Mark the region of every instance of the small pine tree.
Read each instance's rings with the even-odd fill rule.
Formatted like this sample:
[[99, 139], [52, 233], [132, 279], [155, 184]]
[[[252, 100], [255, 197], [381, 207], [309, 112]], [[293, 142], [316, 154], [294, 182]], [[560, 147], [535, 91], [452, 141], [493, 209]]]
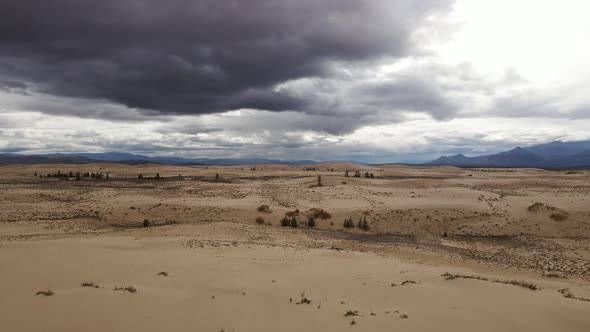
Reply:
[[344, 175], [345, 177], [349, 177], [349, 174], [348, 170], [346, 170]]
[[307, 226], [311, 228], [315, 227], [316, 223], [314, 218], [313, 217], [309, 217], [307, 222]]
[[293, 217], [291, 220], [290, 225], [291, 227], [296, 228], [299, 226], [297, 221], [296, 217]]
[[158, 172], [155, 177], [156, 179], [160, 179], [160, 175]]
[[36, 178], [38, 176], [37, 172], [35, 172], [34, 175]]
[[288, 218], [285, 215], [284, 217], [281, 221], [281, 226], [284, 227], [290, 226], [290, 222]]
[[77, 172], [75, 176], [75, 180], [77, 181], [81, 181], [81, 176], [79, 172]]
[[144, 219], [143, 223], [143, 227], [150, 227], [150, 221], [148, 219]]
[[318, 187], [322, 187], [322, 180], [321, 175], [318, 175], [317, 181], [317, 185]]
[[360, 228], [364, 230], [364, 231], [368, 231], [370, 228], [366, 219], [367, 218], [363, 218], [363, 220]]
[[143, 174], [139, 174], [138, 179], [143, 179], [144, 178]]
[[217, 180], [219, 179], [219, 175], [217, 172], [215, 178]]
[[351, 217], [349, 218], [345, 218], [343, 225], [344, 228], [354, 228], [354, 223]]

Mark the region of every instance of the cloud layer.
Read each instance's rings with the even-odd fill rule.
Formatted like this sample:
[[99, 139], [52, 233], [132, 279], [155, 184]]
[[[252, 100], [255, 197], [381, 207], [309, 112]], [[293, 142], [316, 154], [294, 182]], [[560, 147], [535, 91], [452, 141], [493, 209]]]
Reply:
[[[0, 0], [0, 152], [121, 151], [199, 156], [253, 156], [283, 158], [401, 161], [424, 160], [448, 153], [494, 152], [512, 144], [540, 143], [552, 139], [589, 139], [582, 129], [590, 117], [589, 78], [558, 87], [537, 86], [508, 65], [502, 72], [484, 73], [466, 59], [456, 62], [446, 61], [436, 45], [449, 42], [457, 25], [450, 18], [458, 5], [455, 0], [299, 0], [169, 0], [101, 0]], [[539, 127], [518, 129], [518, 125], [538, 123]]]
[[0, 75], [5, 78], [0, 81], [4, 89], [28, 87], [33, 91], [52, 95], [111, 101], [127, 107], [179, 114], [204, 114], [244, 108], [278, 111], [295, 110], [312, 111], [308, 98], [285, 90], [277, 91], [276, 85], [301, 78], [334, 76], [334, 64], [371, 62], [383, 58], [409, 56], [418, 46], [415, 42], [416, 33], [427, 24], [429, 16], [449, 11], [450, 1], [439, 0], [417, 1], [398, 1], [378, 0], [369, 2], [348, 0], [315, 1], [263, 0], [229, 1], [207, 0], [136, 1], [50, 0], [40, 2], [31, 0], [9, 0], [0, 2], [2, 17], [0, 21]]

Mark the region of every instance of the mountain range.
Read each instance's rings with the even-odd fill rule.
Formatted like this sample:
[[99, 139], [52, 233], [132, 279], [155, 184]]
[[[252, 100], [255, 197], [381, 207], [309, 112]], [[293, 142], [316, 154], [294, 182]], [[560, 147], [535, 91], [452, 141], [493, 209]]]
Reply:
[[479, 167], [524, 167], [547, 168], [585, 168], [590, 167], [590, 141], [567, 142], [555, 141], [550, 143], [537, 145], [529, 147], [517, 147], [509, 151], [493, 154], [468, 157], [462, 154], [450, 156], [444, 156], [422, 165], [435, 166]]
[[[492, 154], [468, 157], [462, 154], [450, 156], [443, 156], [435, 160], [419, 165], [430, 166], [483, 167], [523, 167], [546, 168], [590, 168], [590, 141], [567, 142], [555, 141], [554, 142], [527, 147], [517, 147], [509, 151]], [[205, 158], [156, 157], [120, 152], [108, 152], [106, 153], [65, 153], [30, 155], [10, 154], [0, 154], [0, 165], [15, 164], [70, 164], [103, 163], [143, 164], [149, 163], [171, 165], [223, 165], [230, 166], [256, 164], [306, 165], [319, 163], [312, 160], [286, 160], [259, 158], [223, 158], [219, 159]], [[358, 161], [346, 161], [359, 164], [366, 164]]]
[[223, 158], [219, 159], [203, 158], [160, 157], [152, 157], [128, 153], [116, 152], [109, 152], [105, 153], [64, 153], [48, 154], [30, 155], [8, 154], [0, 154], [0, 165], [15, 164], [74, 164], [97, 163], [148, 164], [149, 163], [171, 165], [222, 165], [229, 166], [255, 164], [276, 164], [299, 165], [313, 164], [318, 162], [311, 160], [300, 160], [288, 161], [275, 159], [257, 158]]

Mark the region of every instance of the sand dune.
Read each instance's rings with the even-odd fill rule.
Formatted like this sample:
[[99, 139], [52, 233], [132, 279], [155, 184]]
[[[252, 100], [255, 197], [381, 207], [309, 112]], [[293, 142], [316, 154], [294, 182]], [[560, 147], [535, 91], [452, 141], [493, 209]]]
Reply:
[[[527, 169], [460, 169], [449, 167], [363, 166], [333, 163], [307, 166], [265, 165], [221, 167], [186, 167], [151, 165], [25, 165], [0, 167], [0, 321], [5, 331], [258, 331], [341, 330], [468, 331], [586, 331], [590, 329], [590, 251], [590, 172], [573, 173]], [[60, 181], [54, 178], [40, 178], [32, 175], [58, 172], [109, 172], [109, 180]], [[326, 219], [316, 218], [314, 228], [304, 226], [313, 209], [323, 209], [332, 216]], [[298, 228], [280, 226], [285, 214], [298, 216]], [[344, 219], [352, 217], [355, 228], [343, 228]], [[475, 278], [444, 278], [446, 272]], [[159, 173], [164, 179], [137, 179], [140, 173], [149, 178]], [[358, 228], [358, 221], [367, 220], [367, 229]], [[260, 205], [267, 205], [270, 211], [258, 212]], [[51, 289], [52, 296], [35, 295]], [[265, 219], [261, 226], [254, 221], [257, 217]], [[82, 287], [83, 281], [99, 287]], [[359, 169], [363, 177], [351, 177]], [[316, 186], [320, 174], [323, 186]], [[537, 290], [522, 287], [533, 284]], [[364, 178], [366, 171], [375, 177]]]

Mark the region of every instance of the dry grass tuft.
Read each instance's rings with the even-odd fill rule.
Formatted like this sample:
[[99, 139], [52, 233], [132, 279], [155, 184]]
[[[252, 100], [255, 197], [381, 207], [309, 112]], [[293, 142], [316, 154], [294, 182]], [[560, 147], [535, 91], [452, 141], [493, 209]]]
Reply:
[[95, 288], [99, 288], [99, 285], [93, 282], [89, 282], [85, 281], [81, 283], [81, 287], [88, 287]]
[[36, 293], [37, 297], [39, 295], [48, 296], [52, 296], [56, 294], [50, 289], [48, 289], [44, 291], [39, 291]]
[[113, 290], [114, 291], [126, 291], [132, 293], [136, 293], [137, 291], [137, 289], [133, 286], [129, 285], [131, 286], [125, 286], [127, 287], [121, 286], [115, 286]]
[[446, 280], [452, 280], [460, 278], [463, 279], [472, 279], [491, 282], [498, 283], [513, 285], [525, 288], [536, 291], [541, 289], [540, 287], [532, 283], [526, 281], [518, 280], [509, 280], [493, 279], [489, 279], [485, 277], [474, 275], [451, 274], [451, 273], [446, 272], [441, 275]]
[[359, 312], [356, 310], [347, 310], [345, 314], [343, 315], [346, 316], [359, 316]]
[[560, 212], [555, 212], [550, 215], [550, 218], [555, 221], [564, 221], [568, 219], [568, 215], [566, 213]]
[[568, 298], [586, 302], [590, 302], [590, 298], [580, 297], [574, 295], [569, 289], [570, 288], [564, 288], [557, 291], [561, 294], [566, 298]]
[[264, 205], [259, 206], [257, 209], [258, 212], [265, 213], [271, 213], [270, 207], [269, 206], [264, 204]]
[[316, 219], [323, 219], [321, 220], [330, 219], [331, 217], [331, 215], [323, 209], [319, 208], [311, 208], [307, 213], [308, 216], [313, 218]]

